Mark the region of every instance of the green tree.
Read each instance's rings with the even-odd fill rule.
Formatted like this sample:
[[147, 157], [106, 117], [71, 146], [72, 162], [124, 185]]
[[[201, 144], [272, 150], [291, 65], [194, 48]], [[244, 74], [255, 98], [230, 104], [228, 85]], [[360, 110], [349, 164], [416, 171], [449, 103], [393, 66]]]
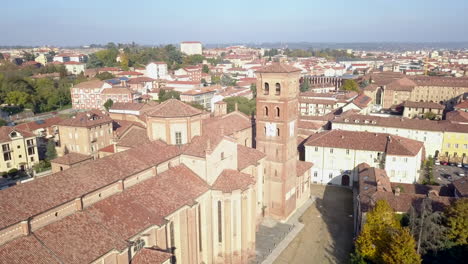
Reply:
[[[179, 92], [170, 90], [171, 91], [166, 91], [162, 89], [161, 90], [160, 92], [158, 95], [160, 103], [161, 102], [163, 102], [169, 99], [175, 99], [180, 100], [180, 94]], [[165, 91], [163, 92], [161, 92], [161, 91]]]
[[310, 87], [308, 80], [304, 79], [300, 85], [300, 92], [304, 92], [309, 91]]
[[255, 114], [256, 106], [256, 100], [254, 99], [250, 100], [244, 97], [239, 96], [235, 96], [233, 97], [229, 97], [224, 99], [224, 100], [227, 104], [227, 108], [228, 112], [231, 112], [235, 110], [235, 106], [237, 102], [238, 110], [241, 112], [249, 116], [251, 116], [254, 112]]
[[236, 80], [232, 78], [227, 75], [222, 75], [220, 82], [221, 85], [226, 86], [235, 86], [236, 84]]
[[202, 70], [203, 73], [207, 73], [208, 74], [210, 70], [209, 69], [208, 65], [204, 64]]
[[344, 81], [342, 86], [341, 89], [347, 91], [354, 91], [359, 92], [359, 87], [356, 81], [354, 80], [349, 79]]
[[421, 263], [421, 259], [420, 255], [416, 252], [415, 247], [415, 243], [414, 239], [407, 228], [397, 228], [387, 227], [385, 231], [385, 246], [382, 250], [381, 260], [378, 261], [378, 263], [392, 264], [414, 264]]
[[115, 78], [116, 77], [112, 74], [108, 72], [102, 72], [100, 73], [95, 75], [95, 77], [101, 80], [107, 80]]
[[359, 86], [362, 90], [363, 89], [369, 85], [369, 81], [367, 80], [365, 80], [363, 81], [359, 84]]
[[468, 198], [459, 199], [447, 209], [446, 214], [447, 220], [447, 224], [449, 228], [448, 234], [448, 238], [454, 241], [456, 245], [468, 245]]
[[424, 113], [424, 119], [435, 120], [437, 117], [437, 115], [431, 111]]
[[31, 100], [31, 96], [28, 94], [24, 92], [18, 91], [10, 91], [12, 92], [8, 92], [5, 102], [8, 104], [20, 106], [22, 107], [28, 104]]
[[215, 84], [219, 84], [221, 83], [221, 79], [220, 76], [216, 75], [211, 75], [211, 83]]
[[104, 104], [103, 106], [105, 107], [106, 111], [110, 111], [109, 110], [112, 106], [113, 105], [113, 101], [112, 99], [108, 99]]
[[57, 154], [55, 146], [55, 142], [53, 140], [49, 140], [46, 147], [46, 159], [49, 161], [55, 159], [57, 156]]
[[436, 185], [437, 183], [435, 180], [433, 173], [434, 160], [432, 157], [428, 157], [424, 162], [424, 179], [422, 183], [425, 184], [432, 185]]
[[0, 119], [0, 127], [3, 126], [7, 125], [7, 123], [4, 119]]

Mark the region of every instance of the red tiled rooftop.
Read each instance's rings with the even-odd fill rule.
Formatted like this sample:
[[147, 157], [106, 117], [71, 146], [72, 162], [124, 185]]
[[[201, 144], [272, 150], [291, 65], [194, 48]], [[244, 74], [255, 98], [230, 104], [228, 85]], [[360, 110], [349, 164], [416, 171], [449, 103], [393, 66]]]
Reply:
[[220, 174], [214, 183], [212, 187], [215, 190], [219, 190], [225, 193], [229, 193], [235, 190], [245, 190], [251, 185], [255, 184], [255, 180], [254, 177], [248, 174], [242, 173], [236, 170], [226, 169]]
[[92, 110], [87, 112], [79, 113], [72, 117], [64, 120], [59, 123], [60, 126], [84, 127], [89, 127], [87, 128], [93, 127], [104, 124], [111, 123], [112, 119], [106, 115], [106, 114], [101, 111], [96, 110]]
[[297, 176], [301, 176], [305, 174], [311, 167], [312, 169], [313, 163], [309, 162], [308, 162], [297, 160], [296, 163], [296, 170]]
[[201, 114], [202, 111], [176, 99], [170, 99], [156, 106], [151, 110], [146, 113], [147, 116], [168, 118], [175, 117], [188, 117]]
[[16, 132], [20, 133], [23, 137], [27, 138], [31, 137], [35, 137], [35, 135], [33, 133], [23, 130], [13, 127], [6, 126], [2, 126], [1, 128], [0, 126], [0, 143], [11, 141], [10, 135], [12, 132]]
[[137, 254], [132, 260], [131, 264], [159, 264], [163, 263], [172, 257], [172, 254], [163, 251], [159, 249], [153, 248], [145, 248], [138, 252]]
[[255, 149], [251, 148], [241, 145], [237, 145], [237, 160], [238, 170], [242, 170], [247, 167], [251, 165], [256, 166], [257, 162], [266, 156], [264, 153]]
[[280, 63], [274, 62], [276, 63], [273, 63], [257, 70], [257, 72], [262, 73], [284, 73], [297, 72], [302, 71], [299, 69], [294, 67], [287, 64]]
[[1, 246], [0, 247], [0, 263], [11, 264], [49, 264], [62, 263], [52, 255], [49, 250], [42, 245], [34, 236], [30, 235], [19, 238]]
[[92, 158], [91, 156], [77, 153], [72, 152], [67, 154], [66, 154], [61, 157], [56, 158], [50, 161], [53, 163], [55, 163], [65, 165], [71, 165], [82, 162], [86, 160], [91, 160]]

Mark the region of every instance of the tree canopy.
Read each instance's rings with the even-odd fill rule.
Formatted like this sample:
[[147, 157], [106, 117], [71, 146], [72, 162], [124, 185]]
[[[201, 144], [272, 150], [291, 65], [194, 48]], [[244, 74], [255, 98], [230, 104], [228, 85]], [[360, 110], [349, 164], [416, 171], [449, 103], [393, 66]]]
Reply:
[[354, 91], [359, 92], [359, 87], [356, 81], [354, 80], [345, 80], [342, 85], [341, 90], [350, 91]]

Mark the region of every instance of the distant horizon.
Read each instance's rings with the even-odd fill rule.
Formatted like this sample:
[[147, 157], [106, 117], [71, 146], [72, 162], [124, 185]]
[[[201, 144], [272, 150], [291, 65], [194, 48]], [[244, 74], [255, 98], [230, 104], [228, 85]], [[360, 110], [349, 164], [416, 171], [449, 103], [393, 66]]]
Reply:
[[283, 2], [238, 0], [233, 4], [210, 0], [199, 1], [181, 0], [176, 5], [167, 1], [140, 0], [133, 3], [121, 0], [112, 0], [67, 2], [56, 0], [33, 1], [29, 0], [18, 0], [3, 2], [0, 23], [1, 46], [37, 46], [48, 45], [65, 47], [88, 45], [92, 43], [130, 43], [134, 41], [142, 45], [159, 45], [179, 43], [188, 40], [197, 40], [208, 45], [220, 45], [234, 43], [331, 43], [451, 43], [468, 42], [468, 20], [466, 16], [468, 0], [448, 0], [442, 4], [435, 0], [390, 1], [380, 0], [362, 0], [358, 3], [344, 0], [331, 0], [326, 3], [316, 0], [294, 0]]

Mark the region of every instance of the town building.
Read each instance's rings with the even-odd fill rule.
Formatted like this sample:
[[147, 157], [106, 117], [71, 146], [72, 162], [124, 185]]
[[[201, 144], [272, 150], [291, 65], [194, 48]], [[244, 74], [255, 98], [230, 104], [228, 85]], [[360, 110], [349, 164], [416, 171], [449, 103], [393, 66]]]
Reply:
[[88, 58], [86, 55], [82, 54], [63, 53], [62, 53], [55, 55], [53, 58], [53, 62], [59, 62], [63, 63], [72, 61], [73, 62], [86, 63]]
[[120, 102], [126, 103], [135, 101], [138, 97], [137, 93], [131, 90], [126, 87], [122, 87], [112, 86], [110, 83], [98, 80], [93, 80], [80, 83], [70, 88], [71, 93], [72, 105], [73, 109], [104, 109], [104, 104], [109, 98], [115, 103]]
[[79, 113], [71, 118], [64, 120], [58, 124], [60, 139], [57, 154], [60, 156], [73, 152], [85, 155], [90, 155], [97, 159], [98, 150], [111, 144], [113, 139], [113, 124], [112, 119], [102, 112], [97, 110], [87, 112]]
[[351, 186], [358, 180], [355, 168], [361, 163], [366, 163], [372, 166], [380, 168], [390, 172], [390, 182], [413, 183], [419, 179], [419, 172], [424, 155], [424, 146], [422, 142], [402, 137], [384, 133], [359, 132], [340, 130], [331, 130], [312, 135], [304, 142], [305, 150], [305, 160], [314, 164], [312, 182], [320, 184], [332, 184], [346, 186]]
[[317, 93], [308, 91], [310, 92], [304, 92], [299, 94], [300, 114], [303, 116], [322, 116], [327, 114], [335, 110], [348, 104], [359, 95], [355, 92], [344, 92], [322, 93]]
[[445, 106], [437, 103], [431, 102], [421, 102], [405, 101], [403, 104], [404, 109], [403, 110], [403, 116], [409, 118], [426, 118], [427, 114], [431, 113], [434, 115], [434, 119], [441, 120], [443, 115], [443, 112], [445, 108]]
[[201, 55], [202, 53], [202, 43], [197, 41], [183, 41], [185, 42], [181, 42], [180, 47], [181, 52], [186, 54], [189, 55]]
[[151, 62], [146, 65], [146, 76], [153, 79], [167, 79], [168, 77], [168, 71], [167, 64], [164, 62]]
[[69, 62], [64, 62], [63, 64], [68, 73], [76, 75], [78, 75], [85, 72], [86, 68], [86, 64], [81, 62], [71, 61], [67, 61]]
[[181, 93], [180, 96], [181, 101], [187, 102], [190, 103], [195, 103], [200, 105], [204, 108], [210, 111], [211, 109], [211, 103], [212, 99], [216, 92], [216, 90], [212, 89], [209, 87], [203, 87], [200, 89], [191, 90]]
[[30, 132], [13, 127], [3, 126], [0, 129], [0, 142], [2, 154], [0, 165], [0, 172], [7, 172], [13, 169], [24, 171], [30, 169], [39, 162], [39, 159], [37, 146], [36, 135]]
[[93, 156], [87, 155], [72, 152], [64, 155], [60, 157], [58, 157], [50, 161], [51, 163], [51, 167], [52, 173], [54, 173], [68, 169], [75, 166], [85, 164], [85, 163], [93, 160]]

